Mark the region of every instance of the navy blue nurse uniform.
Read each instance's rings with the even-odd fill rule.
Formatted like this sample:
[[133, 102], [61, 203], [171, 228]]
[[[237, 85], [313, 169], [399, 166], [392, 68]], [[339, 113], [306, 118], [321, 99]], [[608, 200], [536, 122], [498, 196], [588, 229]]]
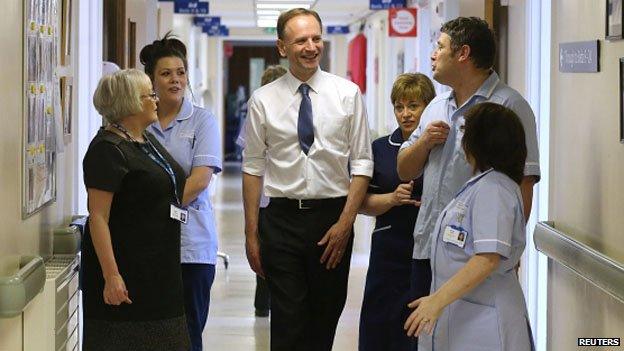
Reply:
[[[410, 280], [413, 245], [413, 230], [420, 207], [411, 205], [395, 206], [385, 213], [376, 217], [376, 224], [372, 236], [370, 258], [361, 312], [359, 334], [359, 351], [381, 350], [385, 351], [410, 350], [414, 340], [406, 336], [403, 325], [409, 314], [407, 305], [410, 301]], [[397, 157], [399, 149], [404, 140], [400, 129], [396, 129], [392, 134], [375, 140], [372, 145], [374, 160], [374, 172], [367, 192], [374, 194], [392, 193], [402, 182], [397, 173]], [[422, 177], [415, 180], [413, 194], [416, 199], [420, 199], [423, 184]]]

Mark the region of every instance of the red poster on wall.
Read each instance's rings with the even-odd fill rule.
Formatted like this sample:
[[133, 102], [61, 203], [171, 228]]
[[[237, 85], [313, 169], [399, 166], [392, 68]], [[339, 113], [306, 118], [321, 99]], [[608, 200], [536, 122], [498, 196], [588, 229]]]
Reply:
[[348, 49], [348, 60], [347, 75], [350, 80], [359, 86], [360, 89], [363, 94], [366, 92], [366, 71], [367, 39], [361, 32], [350, 41]]
[[388, 28], [390, 37], [417, 37], [417, 8], [390, 8], [388, 11], [389, 21], [388, 19], [389, 24]]

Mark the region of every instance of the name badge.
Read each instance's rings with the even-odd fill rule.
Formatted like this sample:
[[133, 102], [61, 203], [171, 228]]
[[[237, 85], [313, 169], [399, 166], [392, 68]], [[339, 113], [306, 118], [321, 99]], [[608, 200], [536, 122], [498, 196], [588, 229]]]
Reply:
[[171, 218], [185, 224], [187, 223], [188, 215], [188, 210], [179, 207], [174, 204], [170, 204], [170, 218]]
[[450, 225], [445, 228], [443, 236], [443, 241], [446, 242], [451, 243], [461, 248], [464, 248], [467, 234], [467, 232], [461, 228]]

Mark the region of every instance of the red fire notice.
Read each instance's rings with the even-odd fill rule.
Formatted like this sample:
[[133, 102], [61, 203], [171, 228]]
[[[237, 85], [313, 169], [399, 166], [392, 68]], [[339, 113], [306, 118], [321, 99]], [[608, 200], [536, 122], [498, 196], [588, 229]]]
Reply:
[[388, 8], [389, 20], [389, 37], [417, 37], [417, 8]]

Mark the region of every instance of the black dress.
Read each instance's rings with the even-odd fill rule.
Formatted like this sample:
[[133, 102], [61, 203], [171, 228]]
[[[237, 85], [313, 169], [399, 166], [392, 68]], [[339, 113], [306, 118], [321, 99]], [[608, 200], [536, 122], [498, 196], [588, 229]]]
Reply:
[[[101, 269], [90, 235], [90, 229], [87, 222], [82, 249], [84, 329], [83, 350], [186, 350], [190, 347], [184, 314], [180, 259], [180, 223], [170, 218], [170, 204], [175, 201], [173, 182], [167, 172], [146, 154], [138, 144], [124, 139], [112, 132], [101, 129], [91, 143], [83, 161], [84, 180], [86, 187], [114, 193], [110, 211], [109, 226], [113, 250], [120, 274], [123, 278], [132, 303], [115, 306], [105, 304], [103, 298], [104, 281]], [[176, 177], [177, 191], [181, 196], [185, 182], [184, 172], [174, 160], [150, 133], [146, 133], [148, 137], [173, 168]]]
[[[413, 342], [403, 329], [403, 325], [409, 314], [407, 305], [410, 301], [410, 281], [413, 247], [413, 232], [419, 208], [411, 205], [395, 206], [385, 213], [376, 217], [376, 224], [372, 236], [370, 257], [361, 312], [359, 335], [359, 351], [406, 351], [411, 349]], [[368, 193], [377, 194], [384, 194], [393, 192], [399, 184], [403, 183], [397, 173], [397, 157], [400, 146], [403, 142], [401, 130], [397, 128], [393, 133], [375, 140], [372, 145], [374, 160], [374, 173], [369, 185]], [[419, 201], [422, 193], [423, 182], [421, 177], [414, 180], [412, 195]]]

